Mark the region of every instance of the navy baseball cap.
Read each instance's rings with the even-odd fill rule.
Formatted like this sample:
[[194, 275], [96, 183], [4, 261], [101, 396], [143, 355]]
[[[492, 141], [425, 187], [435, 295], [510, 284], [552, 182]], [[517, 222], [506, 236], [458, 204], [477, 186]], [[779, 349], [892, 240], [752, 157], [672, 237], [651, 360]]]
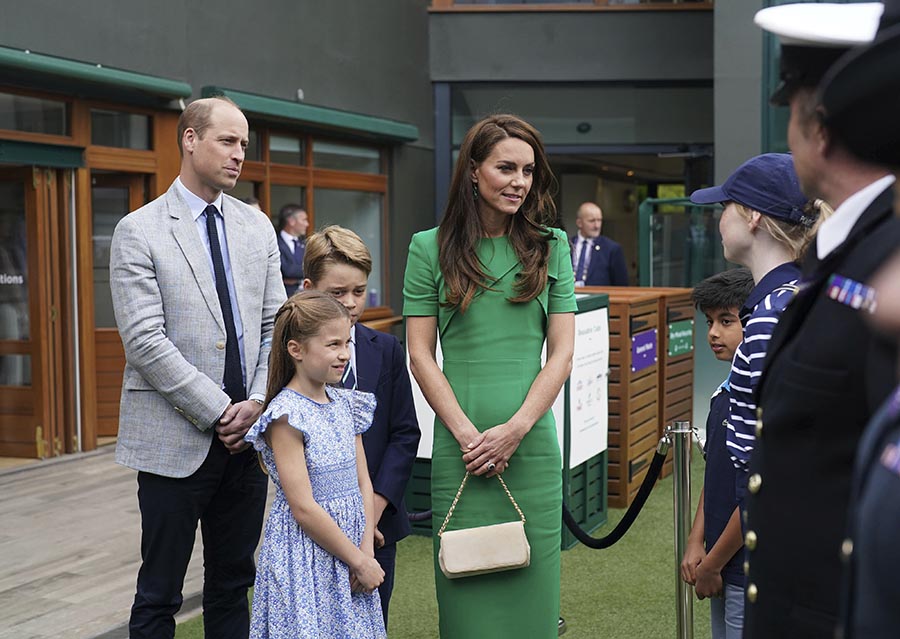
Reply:
[[770, 153], [754, 157], [743, 164], [721, 185], [695, 191], [689, 196], [692, 202], [698, 204], [709, 204], [733, 201], [753, 210], [791, 224], [802, 224], [809, 226], [815, 221], [804, 215], [804, 208], [809, 200], [801, 191], [791, 154]]

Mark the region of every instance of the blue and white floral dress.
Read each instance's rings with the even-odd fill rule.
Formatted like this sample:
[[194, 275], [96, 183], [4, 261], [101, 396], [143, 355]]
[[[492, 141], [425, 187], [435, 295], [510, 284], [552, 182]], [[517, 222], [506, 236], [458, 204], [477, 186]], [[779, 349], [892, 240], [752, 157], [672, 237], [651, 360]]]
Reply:
[[374, 396], [368, 393], [328, 387], [329, 403], [321, 404], [289, 389], [282, 389], [244, 437], [260, 454], [277, 491], [268, 517], [256, 575], [250, 635], [251, 639], [386, 638], [378, 593], [352, 593], [348, 566], [308, 537], [293, 517], [278, 475], [272, 450], [262, 435], [270, 423], [286, 416], [289, 424], [303, 434], [306, 460], [314, 498], [356, 545], [360, 544], [365, 529], [365, 513], [357, 475], [355, 436], [370, 428], [376, 404]]

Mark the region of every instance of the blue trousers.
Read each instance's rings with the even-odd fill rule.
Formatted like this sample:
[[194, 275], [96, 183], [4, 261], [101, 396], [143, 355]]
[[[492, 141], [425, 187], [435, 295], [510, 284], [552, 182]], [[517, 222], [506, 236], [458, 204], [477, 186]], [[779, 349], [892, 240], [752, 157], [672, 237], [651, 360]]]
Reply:
[[726, 583], [723, 589], [723, 596], [710, 598], [711, 626], [712, 639], [741, 639], [742, 634], [744, 611], [744, 591], [742, 587]]
[[394, 582], [394, 576], [396, 557], [396, 543], [391, 543], [375, 550], [375, 558], [385, 573], [384, 581], [378, 589], [383, 615], [385, 628], [387, 629], [388, 623], [388, 609]]

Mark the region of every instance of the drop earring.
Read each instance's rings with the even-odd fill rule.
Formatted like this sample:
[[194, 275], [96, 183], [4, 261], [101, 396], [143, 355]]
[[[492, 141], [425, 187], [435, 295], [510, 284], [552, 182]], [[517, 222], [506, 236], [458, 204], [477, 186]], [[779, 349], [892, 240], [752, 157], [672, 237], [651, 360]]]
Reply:
[[477, 201], [479, 198], [479, 191], [478, 187], [477, 182], [473, 182], [473, 200]]

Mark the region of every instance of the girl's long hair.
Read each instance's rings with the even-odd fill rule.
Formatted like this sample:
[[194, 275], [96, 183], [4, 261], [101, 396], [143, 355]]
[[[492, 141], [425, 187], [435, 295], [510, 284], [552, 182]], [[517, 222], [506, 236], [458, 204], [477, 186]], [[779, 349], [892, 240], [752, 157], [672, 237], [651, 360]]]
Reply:
[[349, 312], [336, 300], [328, 294], [316, 291], [301, 291], [289, 298], [276, 313], [269, 361], [267, 389], [265, 403], [266, 408], [271, 401], [291, 380], [296, 372], [295, 363], [288, 351], [287, 345], [290, 339], [302, 343], [318, 334], [324, 324], [335, 319], [350, 318]]
[[476, 247], [485, 234], [473, 192], [472, 169], [484, 161], [499, 142], [507, 138], [519, 138], [532, 147], [535, 159], [532, 187], [518, 212], [511, 216], [508, 239], [522, 267], [515, 284], [515, 295], [510, 302], [527, 302], [537, 297], [546, 285], [552, 232], [548, 229], [556, 220], [556, 208], [553, 198], [557, 184], [549, 165], [540, 135], [530, 124], [513, 115], [503, 114], [486, 117], [471, 128], [463, 141], [453, 175], [447, 205], [438, 231], [439, 263], [445, 282], [446, 304], [465, 311], [478, 291], [488, 287], [483, 266], [476, 254]]

